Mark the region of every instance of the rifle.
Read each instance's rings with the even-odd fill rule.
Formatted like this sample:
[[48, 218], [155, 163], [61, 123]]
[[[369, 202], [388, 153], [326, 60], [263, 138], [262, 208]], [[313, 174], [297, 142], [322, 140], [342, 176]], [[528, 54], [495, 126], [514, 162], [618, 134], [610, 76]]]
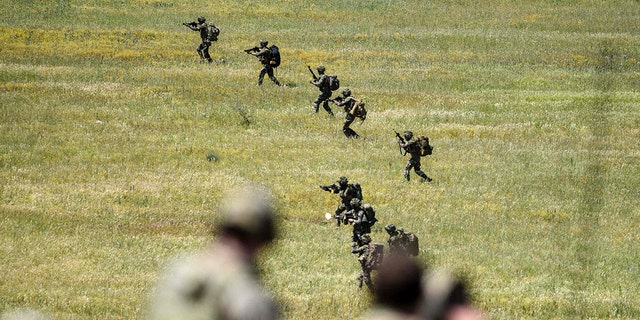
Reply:
[[311, 68], [311, 67], [307, 65], [308, 70], [309, 70], [312, 75], [314, 80], [317, 80], [318, 78]]
[[191, 27], [195, 28], [197, 26], [197, 22], [190, 22], [188, 23], [182, 23], [182, 25], [186, 26], [191, 28]]
[[319, 186], [322, 190], [334, 193], [339, 193], [340, 189], [340, 188], [338, 185], [334, 184], [330, 185], [321, 185]]
[[337, 224], [339, 227], [341, 223], [346, 225], [352, 222], [355, 218], [352, 211], [346, 211], [346, 212], [339, 214], [331, 215], [330, 213], [326, 213], [325, 216], [326, 220], [335, 219], [337, 220]]
[[328, 99], [328, 101], [332, 102], [336, 104], [338, 104], [338, 103], [343, 101], [343, 98], [339, 96], [336, 96], [338, 97]]
[[398, 139], [398, 141], [399, 151], [402, 156], [404, 156], [406, 155], [406, 151], [403, 155], [402, 149], [403, 151], [402, 145], [401, 147], [400, 143], [405, 143], [405, 141], [403, 137], [394, 129], [395, 134]]
[[243, 50], [245, 53], [250, 54], [252, 52], [257, 52], [261, 50], [256, 46], [255, 47]]

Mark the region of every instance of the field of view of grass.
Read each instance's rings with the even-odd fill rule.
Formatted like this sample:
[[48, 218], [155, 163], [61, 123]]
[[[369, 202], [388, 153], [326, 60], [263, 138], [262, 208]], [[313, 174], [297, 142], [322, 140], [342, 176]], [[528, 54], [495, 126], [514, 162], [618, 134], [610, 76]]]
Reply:
[[[323, 219], [338, 206], [339, 198], [317, 188], [344, 176], [362, 185], [365, 202], [374, 205], [379, 219], [372, 232], [373, 241], [386, 242], [385, 224], [393, 223], [419, 235], [422, 261], [435, 268], [448, 268], [468, 277], [476, 304], [490, 319], [640, 319], [640, 232], [640, 1], [559, 0], [325, 1], [266, 1], [86, 0], [27, 1], [9, 0], [0, 3], [0, 313], [32, 307], [59, 319], [144, 319], [148, 297], [167, 262], [179, 254], [200, 249], [209, 242], [219, 200], [227, 188], [249, 181], [258, 181], [272, 189], [279, 208], [279, 238], [258, 260], [265, 284], [275, 293], [288, 319], [350, 319], [360, 317], [371, 304], [367, 291], [356, 288], [359, 265], [349, 246], [351, 229]], [[312, 102], [318, 94], [306, 67], [321, 64], [340, 77], [342, 86], [368, 102], [368, 120], [351, 125], [363, 138], [347, 140], [341, 130], [344, 113], [334, 106], [335, 118], [313, 111]], [[435, 154], [423, 159], [423, 169], [434, 182], [404, 181], [402, 171], [408, 158], [400, 155], [393, 130], [429, 135]], [[275, 74], [287, 86], [277, 87], [268, 80], [256, 87], [260, 64], [241, 50], [255, 46], [263, 38], [280, 47], [284, 61]], [[213, 64], [200, 64], [195, 51], [200, 36], [181, 25], [203, 15], [223, 31], [211, 48]], [[217, 155], [217, 161], [206, 161], [209, 153]]]

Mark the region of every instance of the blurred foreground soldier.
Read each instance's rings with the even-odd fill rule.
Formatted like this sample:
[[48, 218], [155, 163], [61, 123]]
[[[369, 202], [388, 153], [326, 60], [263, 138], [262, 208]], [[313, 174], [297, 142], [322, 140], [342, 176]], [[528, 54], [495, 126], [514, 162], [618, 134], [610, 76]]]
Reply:
[[359, 138], [359, 136], [350, 126], [357, 117], [364, 121], [366, 118], [366, 110], [364, 107], [364, 101], [351, 96], [351, 90], [347, 88], [342, 91], [342, 97], [337, 97], [334, 99], [328, 99], [332, 102], [339, 106], [343, 107], [346, 114], [344, 123], [342, 128], [343, 132], [347, 138]]
[[310, 72], [311, 71], [313, 78], [310, 83], [317, 87], [321, 93], [313, 103], [315, 112], [316, 114], [319, 110], [320, 103], [322, 104], [324, 109], [332, 116], [334, 115], [330, 107], [328, 102], [331, 97], [332, 93], [330, 83], [330, 79], [325, 73], [326, 70], [324, 66], [321, 65], [317, 67], [318, 76], [317, 77], [309, 67]]
[[275, 76], [274, 73], [274, 67], [272, 66], [273, 58], [273, 54], [271, 49], [268, 45], [268, 41], [264, 40], [260, 40], [259, 45], [261, 46], [245, 50], [245, 52], [254, 56], [258, 58], [263, 67], [259, 75], [258, 86], [260, 86], [263, 82], [265, 74], [269, 76], [269, 77], [276, 85], [281, 86], [281, 84]]
[[[431, 154], [433, 148], [429, 145], [428, 138], [422, 136], [415, 140], [412, 140], [414, 134], [410, 131], [405, 131], [402, 138], [396, 131], [399, 146], [406, 152], [402, 155], [410, 154], [410, 158], [404, 170], [404, 176], [407, 181], [410, 181], [410, 170], [413, 168], [416, 174], [424, 179], [423, 181], [429, 182], [433, 180], [425, 174], [421, 169], [421, 157]], [[426, 138], [426, 146], [424, 143]]]
[[405, 232], [403, 228], [396, 228], [396, 226], [392, 224], [386, 224], [385, 229], [389, 235], [388, 243], [389, 247], [389, 255], [404, 255], [417, 256], [419, 252], [419, 242], [418, 238], [414, 233], [410, 232]]
[[366, 313], [363, 319], [382, 320], [420, 319], [420, 309], [424, 300], [423, 296], [422, 279], [423, 270], [421, 266], [413, 259], [406, 257], [402, 257], [392, 260], [385, 260], [380, 267], [379, 267], [373, 292], [374, 298], [374, 305], [373, 309]]
[[236, 191], [232, 196], [227, 198], [220, 211], [221, 217], [217, 227], [218, 235], [213, 245], [201, 253], [178, 262], [169, 271], [159, 286], [156, 299], [152, 305], [150, 319], [277, 319], [279, 315], [278, 306], [260, 285], [254, 260], [259, 250], [273, 240], [275, 235], [274, 213], [270, 198], [265, 190], [252, 187]]
[[209, 49], [211, 45], [212, 41], [217, 41], [217, 38], [221, 30], [212, 23], [207, 23], [205, 18], [201, 16], [202, 17], [198, 17], [197, 22], [183, 23], [183, 25], [194, 31], [199, 31], [202, 42], [197, 48], [196, 50], [202, 62], [206, 61], [210, 63], [213, 61], [209, 53]]
[[383, 260], [384, 245], [377, 243], [372, 243], [369, 234], [361, 235], [359, 242], [362, 244], [358, 246], [352, 245], [351, 253], [358, 255], [358, 260], [361, 266], [361, 272], [358, 278], [358, 285], [360, 289], [364, 282], [370, 290], [373, 290], [373, 283], [371, 279], [371, 272], [379, 267]]
[[472, 304], [470, 295], [467, 290], [467, 285], [465, 281], [457, 278], [445, 271], [435, 271], [426, 277], [423, 286], [424, 293], [423, 310], [423, 319], [430, 320], [481, 320], [484, 318], [481, 312]]
[[340, 195], [341, 203], [336, 210], [334, 218], [336, 218], [338, 227], [341, 222], [345, 225], [349, 223], [349, 217], [343, 212], [347, 212], [352, 209], [351, 204], [351, 200], [355, 198], [362, 200], [363, 199], [361, 186], [357, 183], [352, 184], [348, 183], [348, 179], [342, 175], [336, 182], [338, 182], [338, 185], [334, 184], [325, 186], [320, 186], [321, 189], [336, 194], [336, 193]]

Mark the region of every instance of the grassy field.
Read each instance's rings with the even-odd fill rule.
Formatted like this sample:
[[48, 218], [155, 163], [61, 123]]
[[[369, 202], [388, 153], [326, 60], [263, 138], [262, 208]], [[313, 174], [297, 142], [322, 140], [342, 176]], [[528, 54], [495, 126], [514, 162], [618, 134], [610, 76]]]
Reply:
[[[420, 236], [422, 260], [431, 266], [452, 269], [469, 277], [476, 303], [490, 319], [640, 319], [640, 250], [640, 1], [555, 0], [414, 1], [199, 1], [150, 0], [26, 1], [10, 0], [0, 3], [0, 269], [0, 312], [33, 307], [60, 319], [143, 319], [148, 297], [167, 262], [177, 254], [197, 250], [208, 243], [218, 201], [227, 188], [251, 180], [270, 186], [279, 204], [280, 238], [259, 259], [265, 283], [276, 294], [288, 319], [356, 319], [371, 305], [367, 291], [356, 288], [359, 265], [349, 249], [350, 228], [324, 221], [323, 215], [338, 206], [339, 198], [317, 188], [343, 175], [362, 185], [365, 201], [375, 207], [380, 221], [372, 232], [373, 241], [386, 242], [385, 223], [393, 223]], [[311, 104], [319, 92], [309, 82], [307, 67], [322, 64], [340, 77], [342, 85], [367, 102], [369, 119], [351, 125], [363, 138], [349, 141], [341, 132], [344, 113], [335, 107], [336, 118], [314, 113]], [[398, 151], [393, 129], [430, 136], [435, 154], [423, 160], [423, 169], [435, 180], [430, 183], [403, 180], [402, 171], [407, 160]], [[260, 38], [280, 46], [284, 62], [275, 74], [286, 87], [277, 87], [268, 81], [257, 88], [258, 61], [241, 50], [255, 46]], [[180, 24], [204, 15], [222, 28], [220, 40], [211, 47], [214, 64], [199, 64], [195, 50], [200, 37]], [[206, 161], [209, 153], [216, 154], [218, 161]]]

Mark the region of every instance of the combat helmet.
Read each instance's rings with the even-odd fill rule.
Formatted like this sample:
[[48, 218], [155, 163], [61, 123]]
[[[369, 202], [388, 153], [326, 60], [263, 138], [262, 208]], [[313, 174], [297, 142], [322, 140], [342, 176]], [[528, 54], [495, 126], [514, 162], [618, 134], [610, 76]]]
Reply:
[[348, 179], [344, 176], [342, 176], [335, 182], [337, 182], [341, 185], [346, 185], [348, 183]]
[[365, 235], [361, 235], [360, 238], [361, 243], [365, 244], [369, 244], [371, 241], [371, 237], [367, 234], [363, 234]]
[[317, 67], [317, 71], [322, 74], [324, 73], [326, 69], [325, 68], [323, 65], [321, 65]]
[[389, 233], [394, 233], [396, 230], [396, 226], [393, 224], [388, 224], [385, 226], [385, 230]]
[[199, 23], [201, 24], [205, 22], [206, 21], [205, 17], [201, 16], [197, 18], [198, 22]]
[[403, 135], [406, 140], [411, 140], [411, 139], [413, 136], [413, 132], [409, 131], [405, 131], [403, 134]]
[[351, 95], [351, 90], [349, 88], [345, 88], [342, 92], [343, 96], [347, 97]]
[[266, 189], [255, 185], [251, 185], [240, 188], [238, 188], [229, 193], [220, 207], [220, 219], [218, 225], [220, 229], [227, 230], [234, 230], [246, 235], [251, 238], [264, 243], [272, 241], [275, 237], [275, 215], [271, 196]]
[[361, 205], [361, 200], [357, 198], [354, 198], [350, 200], [350, 205], [355, 208], [360, 207]]
[[260, 40], [259, 43], [261, 47], [266, 47], [268, 45], [268, 41], [266, 40]]

